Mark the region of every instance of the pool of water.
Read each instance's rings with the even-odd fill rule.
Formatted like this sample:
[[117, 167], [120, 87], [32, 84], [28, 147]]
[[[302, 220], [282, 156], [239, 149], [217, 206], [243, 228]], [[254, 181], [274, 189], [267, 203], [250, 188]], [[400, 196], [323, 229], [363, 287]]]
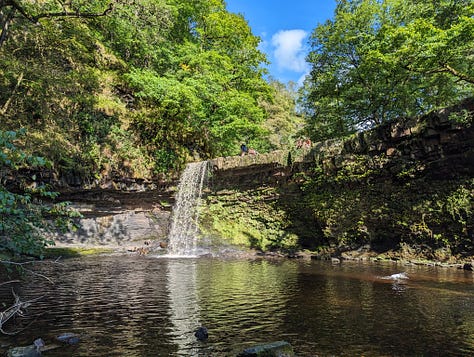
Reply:
[[[106, 256], [64, 260], [59, 263], [45, 262], [32, 266], [35, 273], [48, 277], [51, 282], [38, 275], [28, 275], [27, 282], [14, 286], [22, 301], [39, 298], [25, 312], [24, 316], [5, 326], [7, 332], [23, 325], [23, 330], [14, 335], [0, 335], [1, 355], [10, 346], [27, 345], [40, 336], [48, 345], [55, 343], [55, 336], [68, 332], [79, 334], [82, 340], [77, 344], [45, 352], [43, 356], [234, 356], [249, 346], [281, 340], [290, 342], [298, 356], [461, 356], [474, 355], [474, 278], [472, 273], [450, 268], [388, 264], [368, 264], [346, 263], [334, 265], [329, 262], [290, 260], [175, 259], [134, 256]], [[0, 302], [5, 307], [12, 303], [11, 284], [0, 286]], [[197, 340], [193, 332], [200, 326], [207, 326], [209, 339], [203, 342]], [[387, 276], [406, 271], [408, 279], [393, 280]]]

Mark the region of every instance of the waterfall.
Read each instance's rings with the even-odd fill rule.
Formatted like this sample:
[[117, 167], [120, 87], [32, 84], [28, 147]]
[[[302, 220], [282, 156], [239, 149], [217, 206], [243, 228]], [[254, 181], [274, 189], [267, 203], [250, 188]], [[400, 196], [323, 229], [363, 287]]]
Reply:
[[175, 256], [194, 256], [197, 252], [198, 221], [199, 215], [198, 208], [208, 168], [208, 161], [188, 164], [181, 176], [172, 215], [169, 236], [168, 254]]

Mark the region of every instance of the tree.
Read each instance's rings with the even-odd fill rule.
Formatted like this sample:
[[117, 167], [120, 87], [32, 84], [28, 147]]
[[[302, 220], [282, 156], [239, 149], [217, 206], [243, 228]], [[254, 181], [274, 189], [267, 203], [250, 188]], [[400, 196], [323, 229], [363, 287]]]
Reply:
[[32, 2], [25, 0], [20, 3], [28, 16], [16, 16], [9, 29], [9, 39], [0, 48], [0, 113], [2, 117], [0, 129], [9, 130], [28, 129], [27, 152], [51, 159], [57, 173], [85, 181], [105, 180], [119, 176], [144, 177], [174, 175], [187, 161], [237, 153], [243, 139], [260, 150], [269, 148], [266, 130], [263, 126], [267, 113], [261, 104], [274, 95], [263, 78], [265, 57], [258, 49], [260, 39], [253, 35], [244, 17], [227, 12], [224, 0], [185, 1], [181, 0], [158, 0], [126, 1], [84, 0], [68, 1], [67, 6], [81, 14], [101, 14], [110, 6], [114, 9], [105, 16], [87, 17], [41, 17], [40, 26], [36, 26], [28, 19], [43, 13], [55, 14], [62, 11], [59, 0]]
[[18, 148], [15, 143], [25, 132], [8, 132], [0, 131], [0, 189], [0, 253], [7, 253], [17, 255], [41, 255], [44, 248], [54, 243], [47, 238], [46, 234], [58, 228], [67, 229], [70, 223], [68, 217], [79, 216], [76, 212], [70, 209], [67, 202], [53, 203], [47, 203], [42, 200], [54, 200], [59, 194], [51, 191], [44, 185], [35, 185], [35, 176], [31, 177], [32, 181], [29, 185], [25, 182], [17, 182], [20, 186], [18, 191], [8, 190], [6, 186], [8, 177], [13, 173], [21, 169], [39, 169], [48, 165], [42, 157], [28, 155]]
[[304, 123], [303, 119], [297, 108], [297, 102], [298, 94], [296, 90], [296, 84], [291, 82], [286, 85], [274, 79], [270, 78], [269, 83], [272, 90], [272, 95], [270, 100], [266, 100], [261, 103], [267, 113], [268, 118], [265, 120], [264, 125], [268, 132], [268, 145], [270, 150], [287, 149], [294, 147], [295, 141], [300, 132], [303, 127]]
[[[248, 25], [242, 16], [228, 13], [222, 0], [213, 0], [204, 2], [195, 2], [169, 1], [169, 5], [177, 8], [173, 29], [167, 36], [169, 40], [174, 40], [173, 49], [168, 51], [166, 67], [162, 61], [149, 64], [149, 69], [137, 68], [125, 76], [132, 91], [137, 93], [138, 107], [131, 126], [156, 158], [167, 164], [159, 168], [164, 171], [170, 165], [177, 170], [189, 156], [205, 158], [217, 156], [235, 154], [242, 140], [256, 144], [262, 141], [265, 132], [262, 126], [266, 114], [259, 104], [260, 99], [270, 95], [268, 86], [262, 78], [263, 70], [259, 66], [266, 59], [258, 49], [259, 39], [252, 34]], [[167, 47], [164, 43], [160, 51]]]
[[309, 117], [307, 125], [315, 140], [340, 136], [379, 124], [387, 120], [405, 115], [417, 115], [444, 106], [452, 104], [472, 94], [474, 73], [474, 6], [471, 1], [460, 0], [427, 1], [375, 0], [339, 0], [334, 18], [314, 30], [311, 37], [312, 52], [307, 57], [312, 66], [311, 76], [303, 88], [304, 106]]
[[44, 19], [69, 17], [82, 18], [92, 18], [105, 16], [112, 11], [114, 3], [119, 1], [102, 1], [101, 5], [96, 2], [84, 1], [79, 0], [67, 2], [59, 0], [54, 1], [52, 0], [39, 3], [22, 0], [0, 0], [0, 48], [6, 40], [8, 33], [13, 22], [17, 19], [25, 20], [34, 25], [39, 25], [39, 20]]

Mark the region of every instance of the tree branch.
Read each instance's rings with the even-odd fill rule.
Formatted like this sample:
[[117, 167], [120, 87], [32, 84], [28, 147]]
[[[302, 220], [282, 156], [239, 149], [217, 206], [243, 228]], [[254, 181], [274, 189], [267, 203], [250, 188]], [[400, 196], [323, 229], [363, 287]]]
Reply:
[[422, 74], [427, 74], [427, 75], [431, 74], [440, 73], [449, 73], [461, 80], [465, 81], [469, 83], [474, 84], [474, 78], [471, 77], [465, 74], [458, 71], [446, 63], [439, 63], [439, 67], [438, 68], [434, 68], [430, 70], [421, 70], [411, 67], [413, 66], [407, 65], [401, 67], [403, 68], [410, 71]]
[[44, 18], [63, 17], [87, 18], [103, 17], [109, 14], [113, 9], [113, 2], [110, 2], [107, 8], [101, 13], [82, 12], [78, 11], [73, 12], [71, 11], [65, 11], [53, 13], [47, 13], [39, 14], [35, 16], [31, 17], [32, 22], [37, 23], [40, 19]]
[[3, 10], [0, 9], [0, 18], [2, 21], [0, 37], [0, 47], [3, 42], [5, 42], [7, 35], [9, 26], [13, 18], [15, 13], [15, 9], [11, 9], [7, 15], [4, 14]]
[[5, 323], [11, 319], [18, 314], [20, 315], [23, 313], [23, 309], [25, 309], [31, 305], [31, 303], [41, 299], [45, 296], [44, 295], [37, 298], [22, 302], [12, 289], [12, 293], [16, 301], [9, 307], [3, 311], [0, 312], [0, 332], [4, 334], [13, 335], [18, 332], [10, 333], [12, 332], [6, 332], [3, 327]]
[[76, 11], [68, 11], [64, 3], [60, 2], [64, 11], [58, 12], [46, 12], [35, 15], [31, 15], [19, 4], [17, 0], [4, 0], [0, 2], [0, 13], [2, 13], [4, 9], [10, 8], [11, 10], [3, 22], [0, 37], [0, 48], [6, 39], [8, 26], [12, 20], [15, 13], [19, 13], [24, 18], [37, 26], [39, 20], [45, 18], [73, 17], [74, 18], [89, 18], [102, 17], [107, 15], [114, 9], [114, 3], [120, 2], [117, 0], [110, 1], [107, 8], [102, 12], [97, 13]]
[[456, 77], [469, 83], [474, 84], [474, 78], [469, 77], [469, 76], [458, 71], [447, 64], [444, 64], [443, 67], [445, 70], [445, 71], [450, 73]]
[[23, 79], [24, 74], [22, 71], [18, 77], [17, 82], [10, 96], [1, 109], [0, 112], [1, 115], [5, 115], [7, 111], [12, 99], [16, 93]]

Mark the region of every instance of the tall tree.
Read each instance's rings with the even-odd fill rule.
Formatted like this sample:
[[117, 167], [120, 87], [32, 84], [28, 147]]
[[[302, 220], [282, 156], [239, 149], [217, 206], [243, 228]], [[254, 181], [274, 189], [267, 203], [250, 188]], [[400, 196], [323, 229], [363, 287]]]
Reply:
[[307, 57], [312, 66], [311, 76], [302, 91], [305, 99], [304, 104], [309, 118], [308, 127], [316, 140], [343, 135], [359, 129], [369, 127], [402, 115], [414, 115], [454, 103], [467, 96], [472, 95], [474, 74], [474, 4], [468, 0], [419, 1], [383, 0], [339, 0], [334, 17], [314, 30], [311, 37], [312, 52]]
[[175, 1], [168, 2], [175, 8], [175, 24], [168, 38], [174, 40], [173, 49], [169, 51], [166, 66], [154, 65], [152, 70], [137, 68], [127, 77], [132, 88], [137, 92], [139, 99], [139, 109], [132, 126], [150, 149], [154, 155], [171, 164], [181, 165], [187, 154], [203, 157], [235, 154], [241, 140], [259, 142], [264, 132], [261, 125], [266, 114], [259, 104], [259, 99], [269, 95], [268, 86], [262, 77], [260, 65], [266, 58], [257, 48], [259, 39], [253, 35], [246, 21], [239, 15], [232, 14], [226, 11], [224, 1], [218, 0], [189, 2]]

